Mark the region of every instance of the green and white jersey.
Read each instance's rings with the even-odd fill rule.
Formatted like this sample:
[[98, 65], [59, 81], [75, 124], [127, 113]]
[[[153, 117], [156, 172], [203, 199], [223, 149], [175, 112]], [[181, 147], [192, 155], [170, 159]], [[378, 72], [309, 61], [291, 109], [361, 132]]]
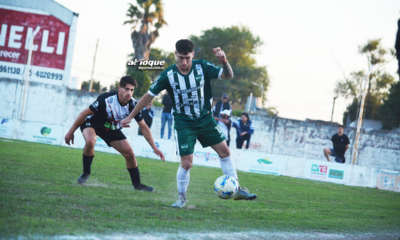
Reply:
[[207, 61], [203, 60], [193, 60], [190, 72], [186, 75], [182, 75], [175, 64], [169, 67], [165, 70], [155, 79], [148, 92], [151, 96], [155, 96], [165, 88], [172, 99], [173, 105], [174, 116], [183, 119], [196, 119], [201, 118], [211, 112], [212, 98], [211, 80], [216, 78], [221, 79], [222, 69]]

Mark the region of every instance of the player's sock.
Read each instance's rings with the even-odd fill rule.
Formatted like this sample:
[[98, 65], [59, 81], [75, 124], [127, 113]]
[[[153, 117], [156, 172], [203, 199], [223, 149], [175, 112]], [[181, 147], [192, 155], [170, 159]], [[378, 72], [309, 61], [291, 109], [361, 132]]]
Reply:
[[133, 186], [136, 187], [138, 187], [139, 186], [141, 182], [140, 179], [140, 175], [138, 167], [134, 168], [127, 169], [129, 172]]
[[221, 168], [224, 174], [227, 175], [234, 177], [238, 182], [239, 183], [237, 174], [235, 166], [231, 158], [231, 156], [229, 156], [225, 158], [220, 158], [220, 162]]
[[180, 166], [179, 167], [177, 173], [177, 186], [179, 195], [183, 197], [184, 198], [186, 198], [186, 194], [187, 188], [189, 184], [190, 180], [190, 169], [188, 170], [186, 170]]
[[94, 156], [89, 156], [83, 155], [83, 172], [89, 174], [91, 173], [91, 166]]

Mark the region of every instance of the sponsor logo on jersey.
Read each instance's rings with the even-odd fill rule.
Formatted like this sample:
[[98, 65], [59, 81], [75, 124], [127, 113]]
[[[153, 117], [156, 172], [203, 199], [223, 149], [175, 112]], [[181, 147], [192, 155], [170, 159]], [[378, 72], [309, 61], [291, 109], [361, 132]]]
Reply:
[[111, 124], [109, 123], [111, 122], [105, 122], [104, 126], [107, 128], [109, 128]]
[[97, 109], [99, 105], [99, 103], [100, 102], [96, 101], [92, 104], [93, 107]]

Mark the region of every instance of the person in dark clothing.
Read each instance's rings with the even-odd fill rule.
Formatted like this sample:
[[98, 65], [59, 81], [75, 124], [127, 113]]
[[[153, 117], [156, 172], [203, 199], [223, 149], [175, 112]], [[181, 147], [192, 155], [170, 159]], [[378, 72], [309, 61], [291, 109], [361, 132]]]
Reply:
[[226, 93], [224, 93], [221, 98], [221, 100], [216, 103], [213, 108], [213, 116], [218, 118], [222, 118], [221, 117], [220, 113], [224, 110], [229, 110], [231, 113], [231, 107], [229, 103], [228, 102], [228, 94]]
[[324, 154], [327, 159], [327, 161], [330, 161], [329, 156], [330, 155], [335, 157], [335, 161], [339, 163], [345, 163], [345, 158], [344, 156], [349, 147], [349, 139], [346, 134], [343, 133], [344, 129], [344, 125], [339, 125], [338, 128], [338, 133], [333, 135], [331, 139], [331, 140], [333, 144], [333, 148], [331, 149], [325, 148], [324, 150]]
[[172, 138], [171, 137], [172, 129], [172, 120], [173, 120], [171, 112], [172, 106], [172, 101], [168, 93], [166, 94], [165, 94], [163, 98], [162, 103], [164, 106], [161, 118], [161, 139], [163, 138], [164, 134], [165, 125], [168, 121], [168, 139]]
[[[136, 80], [130, 76], [126, 76], [121, 78], [119, 85], [118, 92], [110, 92], [101, 94], [92, 104], [80, 113], [65, 136], [65, 143], [69, 145], [74, 143], [74, 133], [79, 126], [85, 141], [85, 145], [83, 149], [83, 172], [77, 181], [82, 184], [86, 182], [89, 178], [91, 173], [91, 167], [95, 152], [94, 148], [97, 140], [97, 136], [104, 140], [110, 148], [112, 147], [123, 155], [125, 159], [127, 169], [130, 175], [132, 184], [135, 190], [147, 191], [151, 192], [154, 188], [142, 184], [136, 158], [134, 152], [124, 134], [121, 130], [122, 126], [121, 121], [133, 111], [137, 105], [137, 101], [132, 96], [137, 85]], [[139, 127], [142, 130], [146, 140], [153, 149], [154, 153], [159, 156], [164, 162], [165, 158], [161, 150], [158, 149], [154, 141], [150, 130], [143, 120], [140, 111], [134, 117]]]
[[246, 146], [246, 150], [249, 148], [251, 135], [252, 134], [254, 133], [254, 127], [251, 120], [250, 120], [249, 116], [246, 112], [242, 112], [241, 119], [236, 122], [233, 123], [232, 127], [236, 128], [237, 133], [236, 144], [237, 149], [242, 149], [242, 148], [244, 141], [247, 141]]
[[395, 46], [396, 54], [398, 62], [398, 73], [400, 77], [400, 18], [398, 21], [398, 29], [396, 39]]
[[[141, 111], [142, 117], [149, 129], [150, 129], [152, 124], [153, 118], [155, 114], [154, 110], [152, 108], [151, 110], [152, 103], [150, 102], [147, 106], [146, 108]], [[141, 130], [139, 127], [138, 131], [138, 135], [143, 135]]]

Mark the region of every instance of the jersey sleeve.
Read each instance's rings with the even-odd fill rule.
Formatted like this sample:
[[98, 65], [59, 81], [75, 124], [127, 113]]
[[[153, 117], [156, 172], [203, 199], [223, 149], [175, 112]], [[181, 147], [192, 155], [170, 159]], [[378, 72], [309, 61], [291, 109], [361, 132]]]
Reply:
[[158, 76], [157, 77], [154, 81], [147, 93], [154, 97], [155, 96], [161, 92], [162, 90], [166, 89], [168, 83], [168, 79], [167, 75], [163, 72]]
[[207, 79], [211, 80], [212, 79], [221, 79], [222, 72], [222, 68], [219, 67], [214, 65], [213, 63], [203, 60], [204, 61], [203, 64], [204, 74], [206, 78]]
[[101, 112], [101, 111], [106, 109], [105, 97], [102, 96], [104, 95], [100, 95], [89, 107], [89, 109], [95, 113], [95, 114]]

